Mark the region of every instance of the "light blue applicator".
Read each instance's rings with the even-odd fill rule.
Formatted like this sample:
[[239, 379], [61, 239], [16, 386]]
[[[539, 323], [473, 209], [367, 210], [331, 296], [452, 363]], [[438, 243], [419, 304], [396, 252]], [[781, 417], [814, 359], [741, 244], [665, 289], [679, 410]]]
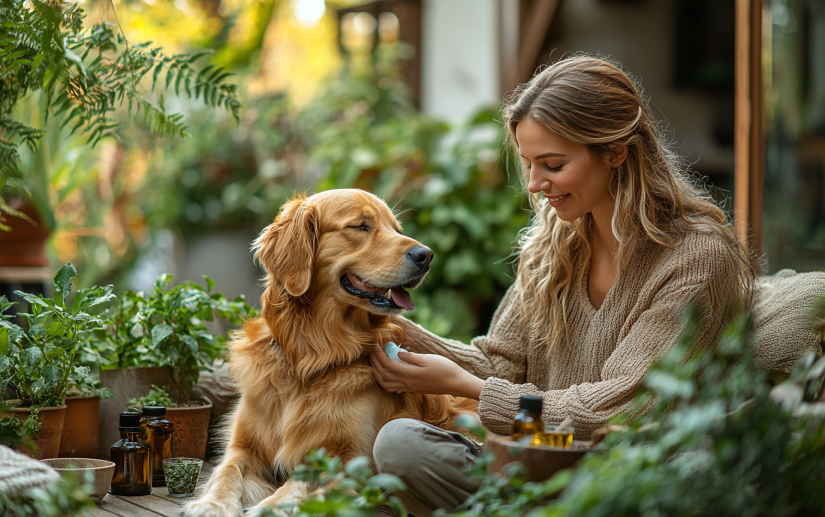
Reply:
[[405, 350], [394, 343], [389, 340], [384, 346], [384, 351], [389, 358], [396, 361], [402, 361], [398, 356], [398, 351], [405, 352], [407, 351]]

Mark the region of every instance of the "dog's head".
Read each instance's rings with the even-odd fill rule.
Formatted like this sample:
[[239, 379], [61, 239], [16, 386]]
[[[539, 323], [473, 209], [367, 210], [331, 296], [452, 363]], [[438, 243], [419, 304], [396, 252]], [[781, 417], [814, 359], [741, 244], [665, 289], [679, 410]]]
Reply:
[[265, 229], [255, 243], [255, 257], [268, 271], [268, 288], [283, 291], [291, 297], [300, 298], [333, 300], [342, 306], [356, 306], [374, 314], [391, 315], [415, 308], [407, 289], [418, 287], [428, 273], [433, 255], [432, 251], [415, 240], [402, 234], [401, 226], [383, 201], [370, 193], [356, 189], [342, 189], [323, 192], [310, 197], [300, 196], [287, 202], [273, 223]]

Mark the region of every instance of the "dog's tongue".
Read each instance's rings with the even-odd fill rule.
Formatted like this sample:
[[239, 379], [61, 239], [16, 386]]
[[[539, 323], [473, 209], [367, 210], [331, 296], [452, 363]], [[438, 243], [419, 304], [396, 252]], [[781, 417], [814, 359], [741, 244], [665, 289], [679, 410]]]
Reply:
[[402, 288], [394, 288], [392, 291], [392, 298], [394, 303], [400, 307], [407, 310], [414, 310], [415, 306], [411, 297], [409, 293]]

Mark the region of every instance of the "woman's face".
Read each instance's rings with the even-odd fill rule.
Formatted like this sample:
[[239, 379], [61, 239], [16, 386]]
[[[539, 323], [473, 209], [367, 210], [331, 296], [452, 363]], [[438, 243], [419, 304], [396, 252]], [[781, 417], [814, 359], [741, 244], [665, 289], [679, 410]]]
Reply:
[[529, 175], [528, 190], [532, 193], [542, 192], [562, 220], [572, 221], [595, 210], [602, 211], [606, 214], [613, 214], [614, 200], [609, 191], [609, 184], [612, 172], [609, 164], [593, 158], [584, 144], [573, 142], [551, 131], [540, 123], [529, 117], [517, 124], [515, 132], [520, 154], [523, 159]]

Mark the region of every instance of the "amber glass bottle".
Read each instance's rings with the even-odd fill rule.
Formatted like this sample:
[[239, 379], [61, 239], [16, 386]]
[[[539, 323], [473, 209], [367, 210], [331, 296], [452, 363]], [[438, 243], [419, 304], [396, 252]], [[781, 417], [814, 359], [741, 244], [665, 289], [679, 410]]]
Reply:
[[152, 481], [152, 461], [151, 446], [139, 438], [141, 413], [121, 413], [119, 421], [121, 440], [110, 447], [111, 461], [115, 463], [114, 473], [109, 492], [116, 495], [147, 495], [151, 493]]
[[163, 459], [174, 457], [173, 423], [166, 419], [166, 406], [143, 406], [143, 416], [140, 421], [140, 438], [151, 446], [153, 459], [152, 480], [152, 486], [165, 486], [165, 479], [163, 469]]
[[529, 445], [540, 445], [545, 429], [544, 424], [541, 418], [542, 406], [542, 401], [541, 397], [532, 395], [523, 395], [520, 399], [520, 411], [515, 418], [512, 429], [512, 439], [518, 441], [530, 436]]

